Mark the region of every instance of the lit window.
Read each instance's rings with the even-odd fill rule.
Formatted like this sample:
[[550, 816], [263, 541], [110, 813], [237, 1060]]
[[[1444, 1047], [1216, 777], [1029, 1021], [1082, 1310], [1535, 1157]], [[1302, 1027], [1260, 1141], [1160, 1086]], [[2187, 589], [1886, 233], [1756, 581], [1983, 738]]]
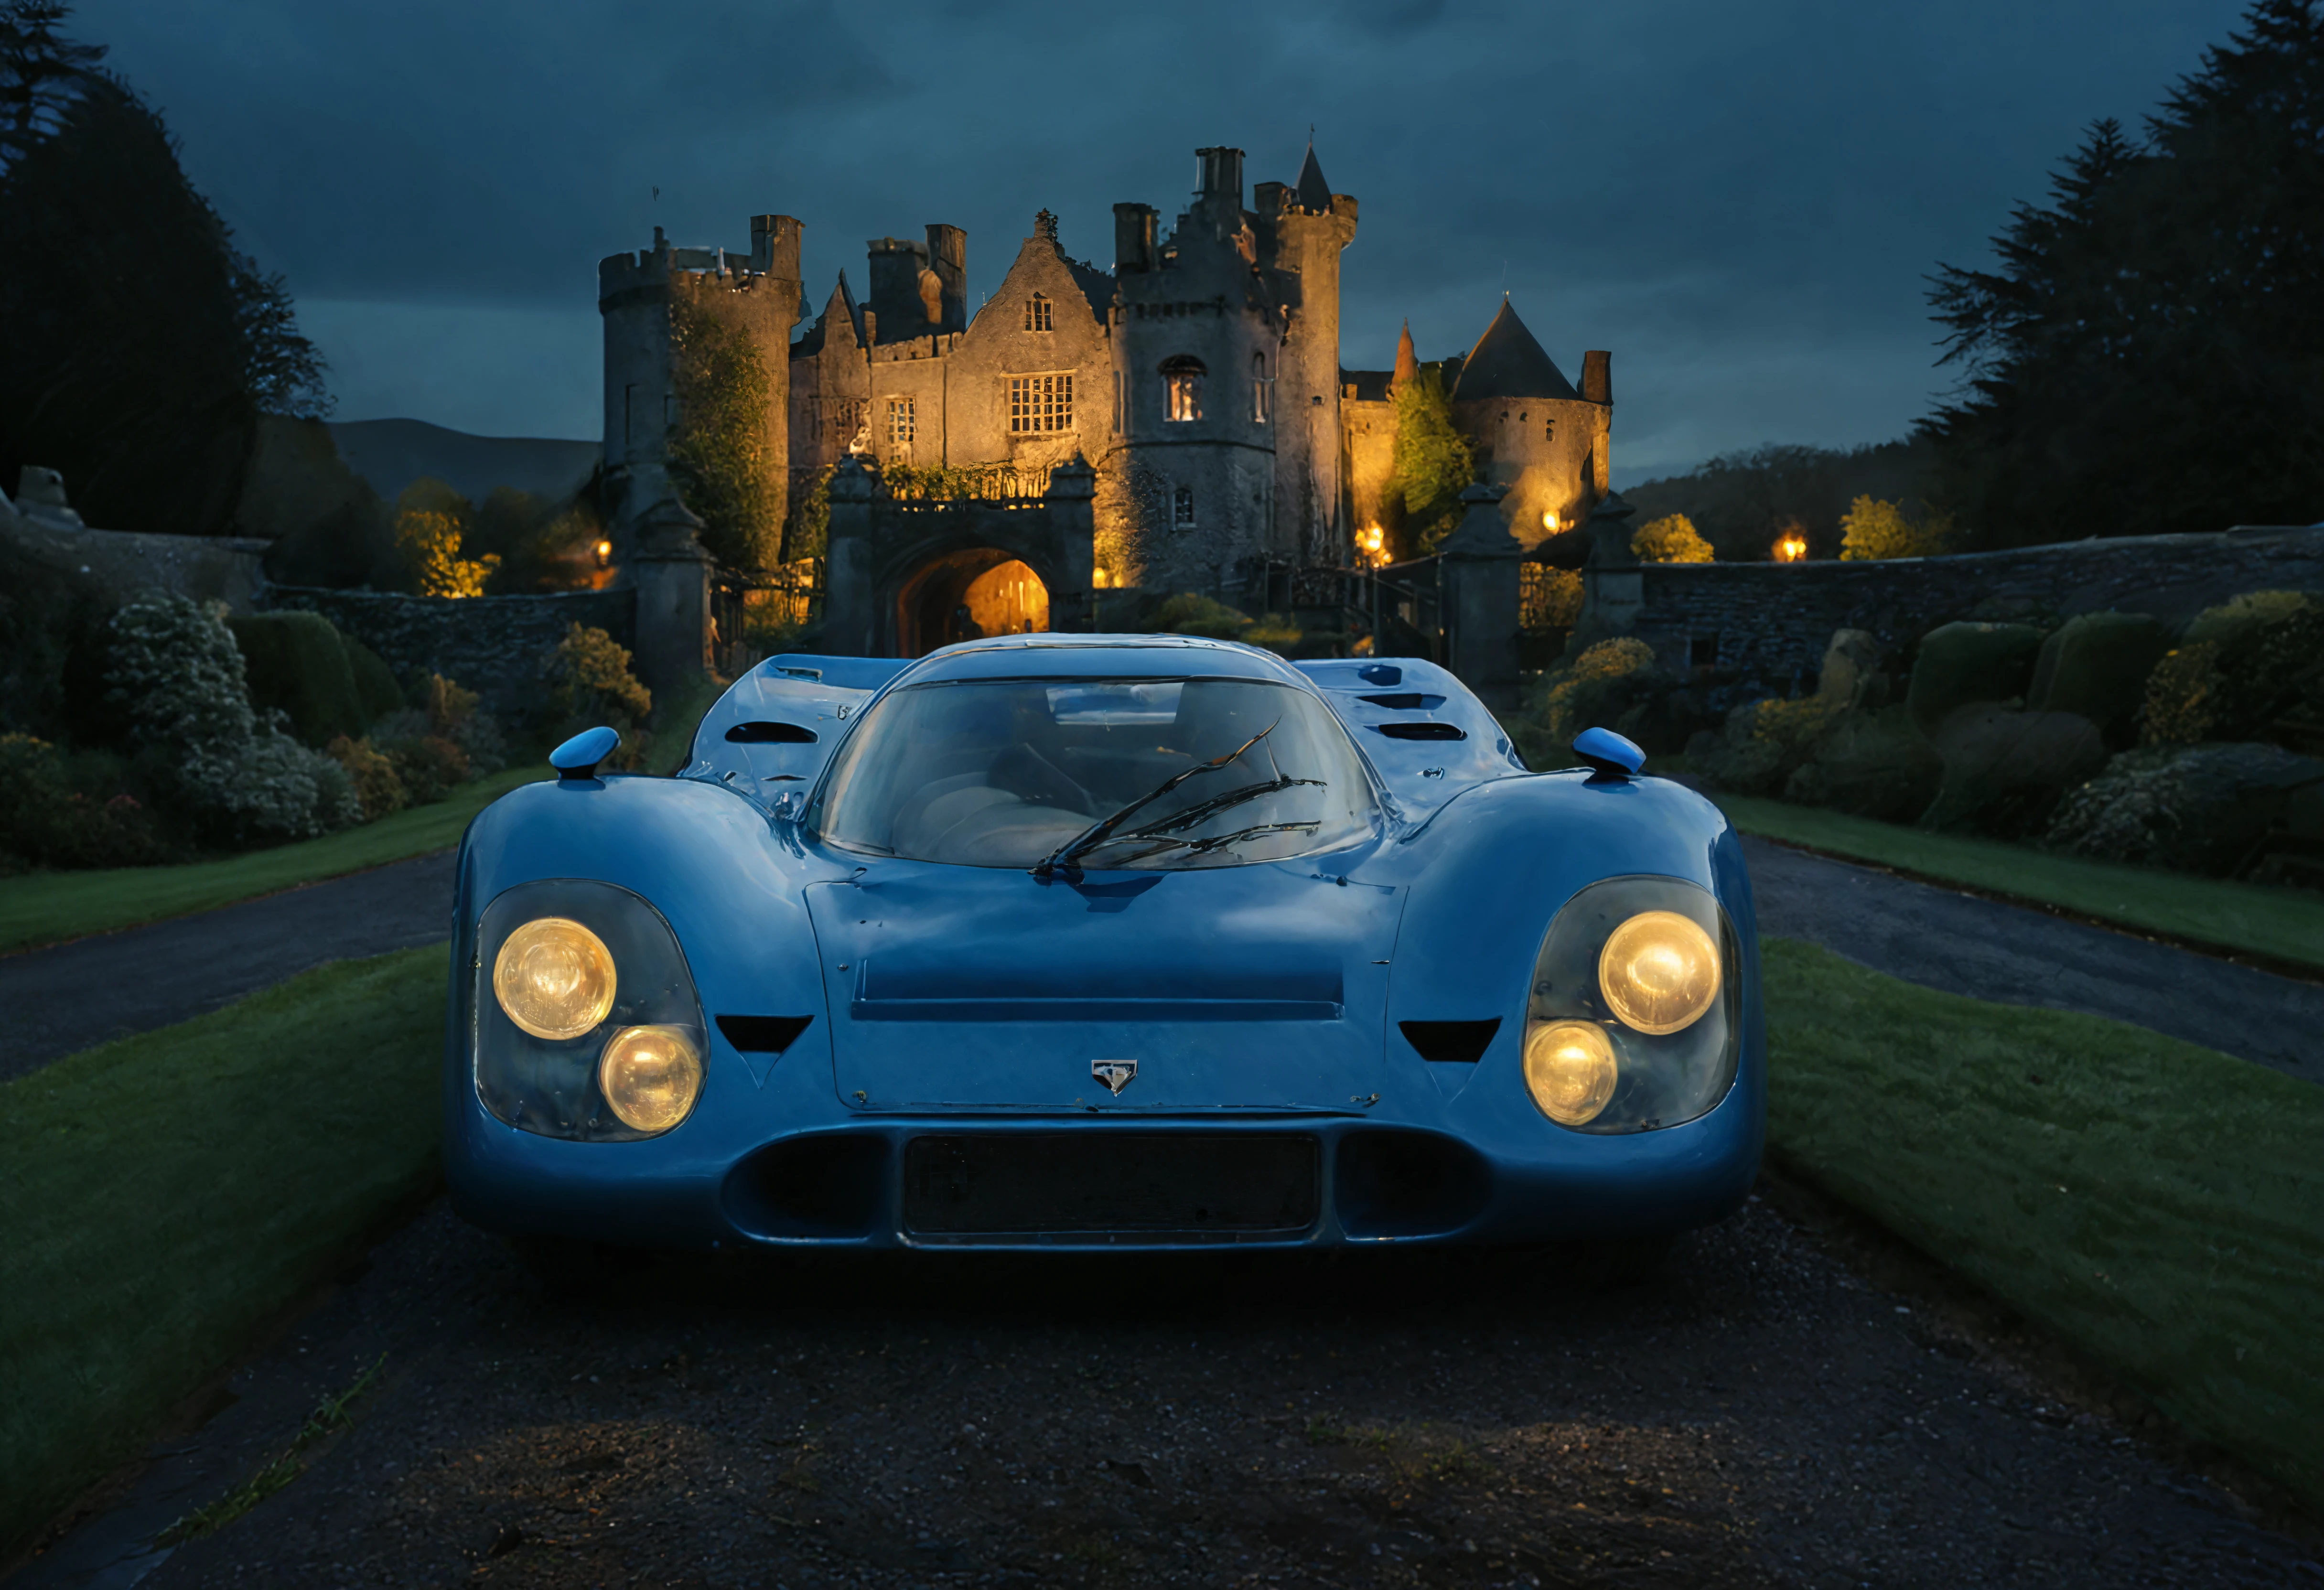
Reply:
[[1053, 330], [1052, 303], [1045, 295], [1036, 294], [1027, 303], [1025, 310], [1025, 331], [1048, 332]]
[[888, 436], [890, 444], [908, 445], [913, 441], [915, 433], [915, 399], [911, 397], [888, 399]]
[[1165, 383], [1165, 418], [1171, 422], [1189, 422], [1202, 418], [1202, 381], [1206, 369], [1200, 361], [1187, 355], [1178, 355], [1165, 361], [1160, 367]]
[[1180, 486], [1175, 490], [1173, 503], [1173, 528], [1184, 529], [1193, 528], [1195, 522], [1194, 495], [1190, 487]]
[[1255, 423], [1266, 424], [1269, 418], [1272, 381], [1268, 377], [1264, 353], [1254, 353], [1252, 359], [1252, 418]]
[[1074, 429], [1072, 373], [1009, 377], [1010, 429], [1011, 433], [1057, 432]]

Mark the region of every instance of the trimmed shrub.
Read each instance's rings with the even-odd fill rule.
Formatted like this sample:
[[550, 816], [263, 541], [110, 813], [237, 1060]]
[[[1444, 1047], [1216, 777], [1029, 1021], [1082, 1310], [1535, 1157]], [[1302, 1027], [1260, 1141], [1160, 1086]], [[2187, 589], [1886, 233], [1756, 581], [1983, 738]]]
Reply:
[[1959, 708], [1976, 703], [2018, 704], [2024, 697], [2044, 637], [2039, 630], [2022, 624], [1958, 622], [1941, 627], [1923, 637], [1909, 683], [1907, 699], [1912, 720], [1921, 732], [1933, 740], [1942, 724]]
[[1194, 593], [1185, 593], [1165, 599], [1149, 619], [1150, 627], [1159, 632], [1190, 634], [1213, 639], [1233, 640], [1240, 638], [1251, 621], [1245, 614], [1211, 597]]
[[2097, 726], [2086, 718], [2066, 712], [2023, 712], [1988, 703], [1962, 707], [1947, 719], [1932, 742], [1943, 763], [1943, 783], [1921, 821], [1923, 826], [1943, 832], [1981, 832], [1997, 838], [2015, 839], [2042, 830], [2066, 791], [2091, 778], [2106, 764], [2107, 753]]
[[1545, 679], [1538, 717], [1551, 743], [1562, 752], [1583, 729], [1600, 725], [1623, 732], [1619, 721], [1636, 706], [1657, 678], [1653, 651], [1645, 642], [1626, 636], [1591, 645]]
[[0, 872], [14, 872], [27, 866], [68, 869], [144, 865], [167, 859], [167, 850], [146, 809], [127, 793], [117, 789], [107, 798], [78, 787], [62, 755], [51, 744], [26, 734], [0, 734]]
[[342, 632], [340, 637], [355, 688], [363, 721], [368, 723], [407, 704], [404, 692], [389, 666], [374, 650]]
[[2324, 603], [2301, 592], [2253, 593], [2204, 611], [2190, 625], [2181, 645], [2157, 663], [2148, 680], [2140, 722], [2141, 743], [2151, 747], [2210, 740], [2283, 740], [2298, 735], [2324, 735]]
[[326, 750], [347, 773], [366, 821], [374, 821], [404, 808], [410, 798], [393, 761], [377, 749], [368, 738], [356, 740], [342, 735], [332, 740]]
[[320, 748], [339, 736], [361, 733], [367, 721], [341, 635], [327, 619], [308, 611], [279, 611], [229, 618], [227, 621], [243, 657], [252, 704], [260, 713], [279, 711], [288, 718], [291, 731], [304, 743]]
[[248, 696], [243, 658], [219, 604], [205, 606], [164, 592], [146, 592], [123, 606], [109, 621], [106, 673], [108, 700], [127, 723], [130, 741], [152, 765], [155, 776], [198, 838], [241, 845], [308, 837], [361, 821], [361, 807], [346, 773], [335, 761], [258, 719]]
[[423, 690], [421, 711], [427, 718], [430, 732], [457, 747], [466, 760], [470, 778], [480, 778], [500, 770], [507, 765], [507, 746], [497, 719], [479, 709], [480, 696], [440, 675], [432, 674]]
[[2324, 762], [2259, 742], [2147, 748], [2114, 758], [2100, 775], [2064, 797], [2049, 826], [2045, 842], [2052, 849], [2107, 860], [2137, 862], [2216, 876], [2236, 876], [2265, 855], [2272, 834], [2296, 806], [2305, 808], [2324, 784]]
[[1941, 758], [1914, 726], [1902, 704], [1875, 711], [1860, 708], [1840, 714], [1814, 748], [1812, 758], [1793, 771], [1784, 786], [1784, 799], [1894, 823], [1911, 823], [1931, 805], [1941, 786], [1945, 768]]
[[1641, 563], [1710, 563], [1715, 560], [1712, 545], [1700, 535], [1692, 520], [1684, 514], [1673, 514], [1646, 523], [1632, 534], [1629, 546], [1632, 556]]
[[2094, 721], [2111, 748], [2124, 749], [2135, 740], [2136, 719], [2151, 673], [2170, 647], [2169, 627], [2151, 615], [2107, 611], [2081, 615], [2066, 621], [2042, 644], [2026, 698], [2028, 711], [2072, 712]]
[[564, 736], [600, 724], [621, 731], [623, 742], [608, 765], [625, 768], [632, 766], [642, 745], [638, 731], [652, 707], [651, 693], [631, 673], [632, 654], [602, 629], [586, 628], [576, 622], [544, 661], [543, 675], [549, 684], [551, 711]]

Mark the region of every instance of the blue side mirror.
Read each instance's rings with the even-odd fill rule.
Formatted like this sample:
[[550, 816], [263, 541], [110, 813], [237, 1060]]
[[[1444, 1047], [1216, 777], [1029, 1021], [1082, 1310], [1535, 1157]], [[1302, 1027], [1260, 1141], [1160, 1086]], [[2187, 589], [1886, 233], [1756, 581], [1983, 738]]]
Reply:
[[1637, 773], [1646, 758], [1639, 747], [1623, 736], [1600, 726], [1583, 730], [1572, 742], [1572, 749], [1594, 770], [1590, 783], [1624, 782]]
[[613, 753], [620, 744], [619, 733], [610, 727], [597, 726], [585, 731], [559, 745], [550, 753], [549, 761], [562, 780], [588, 780], [595, 777], [598, 765]]

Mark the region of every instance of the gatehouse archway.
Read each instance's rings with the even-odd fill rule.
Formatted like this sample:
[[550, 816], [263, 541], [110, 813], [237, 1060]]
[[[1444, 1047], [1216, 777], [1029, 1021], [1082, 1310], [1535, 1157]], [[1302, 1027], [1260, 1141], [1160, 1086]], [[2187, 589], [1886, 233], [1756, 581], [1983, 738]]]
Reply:
[[945, 645], [995, 634], [1045, 631], [1049, 628], [1049, 592], [1036, 569], [1005, 549], [985, 547], [952, 551], [929, 560], [899, 584], [896, 599], [897, 654], [908, 657], [921, 657]]

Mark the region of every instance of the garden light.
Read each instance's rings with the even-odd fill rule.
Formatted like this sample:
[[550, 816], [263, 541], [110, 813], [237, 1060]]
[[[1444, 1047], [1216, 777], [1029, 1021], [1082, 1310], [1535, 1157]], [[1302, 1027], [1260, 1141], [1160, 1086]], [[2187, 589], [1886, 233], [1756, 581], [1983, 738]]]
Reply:
[[1627, 1025], [1646, 1034], [1669, 1034], [1691, 1025], [1712, 1006], [1720, 988], [1720, 957], [1710, 934], [1696, 922], [1674, 912], [1656, 909], [1628, 917], [1608, 939], [1599, 960], [1599, 984], [1609, 1008]]
[[1536, 1025], [1527, 1036], [1523, 1055], [1526, 1083], [1537, 1107], [1553, 1120], [1563, 1126], [1580, 1126], [1596, 1118], [1613, 1096], [1618, 1076], [1616, 1057], [1605, 1031], [1596, 1023], [1572, 1020]]
[[615, 998], [616, 971], [613, 957], [602, 940], [583, 924], [564, 917], [543, 917], [526, 923], [509, 934], [495, 959], [493, 981], [495, 998], [511, 1021], [528, 1034], [543, 1039], [568, 1040], [586, 1034], [606, 1019]]
[[598, 1082], [608, 1106], [624, 1125], [645, 1134], [665, 1132], [683, 1121], [693, 1107], [701, 1089], [703, 1071], [696, 1045], [686, 1029], [670, 1025], [622, 1027], [608, 1043], [600, 1060]]

